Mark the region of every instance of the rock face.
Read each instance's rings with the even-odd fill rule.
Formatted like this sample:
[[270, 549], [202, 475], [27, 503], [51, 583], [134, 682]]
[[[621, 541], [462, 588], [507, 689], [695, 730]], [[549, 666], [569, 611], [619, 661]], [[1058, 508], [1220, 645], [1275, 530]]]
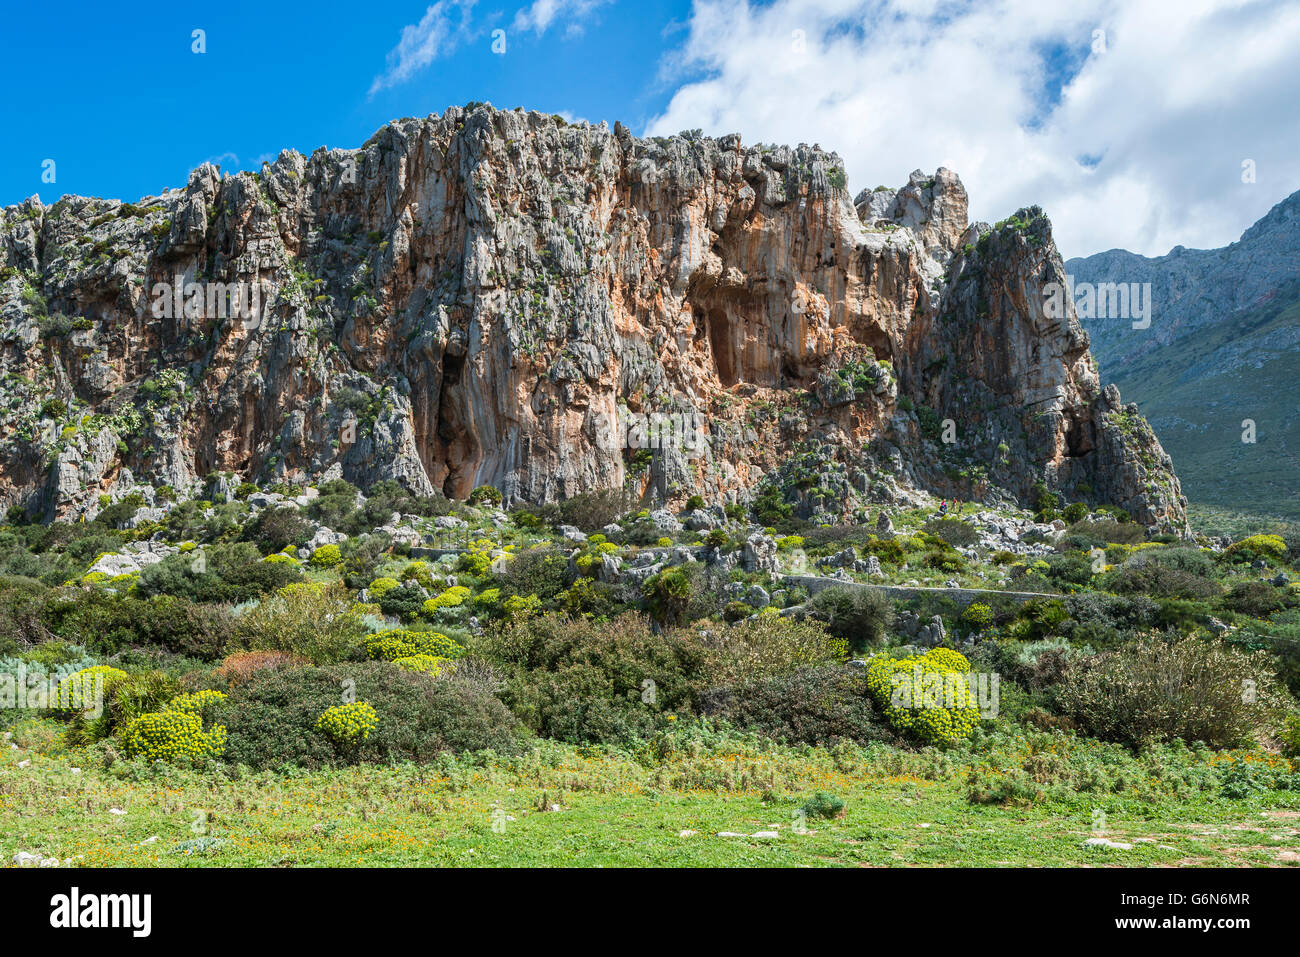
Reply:
[[[1033, 208], [996, 227], [966, 225], [966, 194], [955, 173], [913, 174], [907, 187], [849, 198], [839, 157], [815, 147], [743, 147], [739, 137], [635, 139], [622, 127], [569, 126], [555, 117], [478, 105], [387, 125], [358, 150], [287, 151], [259, 174], [225, 175], [205, 164], [182, 189], [128, 204], [69, 196], [48, 209], [34, 199], [0, 216], [0, 503], [47, 514], [84, 514], [129, 478], [186, 489], [215, 472], [258, 482], [396, 479], [416, 491], [462, 497], [479, 484], [497, 485], [509, 506], [627, 484], [652, 503], [743, 500], [770, 488], [802, 515], [841, 520], [877, 502], [908, 502], [918, 488], [965, 499], [1026, 501], [1039, 481], [1071, 498], [1121, 505], [1146, 524], [1184, 526], [1178, 483], [1150, 429], [1101, 387], [1074, 312], [1048, 318], [1043, 287], [1064, 275], [1045, 216]], [[665, 437], [636, 425], [659, 416], [674, 427]]]

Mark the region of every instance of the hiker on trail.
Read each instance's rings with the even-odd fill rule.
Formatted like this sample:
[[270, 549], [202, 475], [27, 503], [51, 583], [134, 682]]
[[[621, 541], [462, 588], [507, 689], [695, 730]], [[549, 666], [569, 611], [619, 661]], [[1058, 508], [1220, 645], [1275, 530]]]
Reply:
[[941, 500], [941, 504], [939, 508], [939, 515], [945, 515], [947, 510], [947, 504], [946, 499]]

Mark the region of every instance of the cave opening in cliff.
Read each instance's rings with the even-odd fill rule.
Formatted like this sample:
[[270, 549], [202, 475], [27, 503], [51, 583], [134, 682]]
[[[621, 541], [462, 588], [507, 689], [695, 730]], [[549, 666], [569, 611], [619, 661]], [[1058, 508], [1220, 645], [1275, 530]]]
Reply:
[[1095, 443], [1092, 424], [1072, 419], [1069, 424], [1066, 434], [1066, 456], [1073, 458], [1080, 457], [1089, 453], [1095, 449]]
[[736, 359], [733, 353], [729, 319], [721, 309], [712, 309], [708, 315], [708, 332], [711, 350], [720, 383], [726, 389], [737, 383]]
[[465, 467], [474, 460], [475, 442], [467, 427], [464, 391], [460, 389], [465, 363], [464, 357], [444, 354], [442, 362], [442, 378], [435, 431], [438, 453], [436, 457], [447, 470], [441, 484], [443, 493], [451, 499], [465, 499], [472, 490], [474, 475]]

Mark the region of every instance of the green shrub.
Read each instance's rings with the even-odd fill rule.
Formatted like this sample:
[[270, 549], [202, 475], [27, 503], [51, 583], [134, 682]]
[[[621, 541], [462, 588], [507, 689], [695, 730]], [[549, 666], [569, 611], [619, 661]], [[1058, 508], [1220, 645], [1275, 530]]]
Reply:
[[242, 540], [256, 543], [263, 554], [271, 554], [280, 552], [290, 545], [304, 545], [311, 539], [312, 527], [296, 508], [282, 507], [269, 507], [262, 510], [255, 519], [245, 525], [241, 533]]
[[688, 635], [653, 631], [645, 617], [626, 613], [604, 623], [547, 614], [526, 618], [510, 618], [491, 625], [473, 642], [472, 652], [502, 666], [507, 678], [501, 698], [537, 734], [573, 743], [627, 743], [647, 737], [663, 726], [667, 715], [692, 713], [701, 687], [700, 672], [709, 649]]
[[700, 713], [789, 744], [831, 747], [843, 739], [862, 744], [874, 742], [896, 742], [896, 736], [886, 724], [867, 691], [865, 674], [859, 669], [849, 669], [840, 664], [823, 664], [798, 668], [781, 675], [710, 689], [700, 696]]
[[225, 606], [199, 604], [188, 599], [169, 595], [160, 595], [146, 599], [96, 590], [77, 590], [74, 598], [62, 592], [53, 594], [45, 609], [45, 622], [64, 639], [100, 655], [114, 654], [127, 647], [160, 647], [175, 653], [208, 660], [220, 658], [231, 631], [231, 615]]
[[367, 587], [370, 599], [372, 601], [380, 598], [388, 592], [398, 587], [400, 583], [396, 579], [389, 577], [380, 577], [371, 581]]
[[[1146, 540], [1146, 533], [1144, 527], [1135, 523], [1121, 522], [1108, 518], [1095, 521], [1080, 521], [1071, 526], [1067, 531], [1067, 536], [1078, 536], [1093, 544], [1136, 544]], [[1105, 509], [1098, 509], [1099, 513]]]
[[616, 597], [614, 586], [587, 578], [580, 578], [558, 596], [558, 604], [562, 610], [572, 615], [602, 618], [613, 614], [621, 607]]
[[832, 663], [841, 664], [847, 659], [848, 641], [833, 635], [818, 621], [800, 620], [769, 614], [750, 618], [710, 634], [704, 643], [709, 650], [701, 669], [702, 678], [710, 686], [736, 684], [784, 674], [802, 667]]
[[502, 501], [502, 495], [500, 491], [491, 485], [483, 485], [473, 489], [468, 498], [468, 504], [473, 506], [486, 505], [495, 507], [500, 505]]
[[203, 551], [202, 561], [192, 552], [173, 555], [142, 570], [137, 587], [143, 596], [168, 594], [198, 602], [245, 602], [292, 583], [302, 581], [302, 573], [291, 565], [263, 562], [261, 552], [251, 542], [208, 545]]
[[840, 816], [845, 809], [845, 802], [837, 796], [829, 794], [823, 791], [817, 791], [810, 800], [803, 804], [802, 809], [807, 817], [828, 819]]
[[688, 611], [699, 596], [695, 571], [687, 566], [673, 566], [648, 577], [643, 584], [642, 592], [649, 610], [656, 621], [670, 626], [678, 624], [688, 619]]
[[135, 672], [115, 684], [112, 694], [107, 697], [105, 714], [99, 720], [84, 720], [79, 716], [74, 716], [69, 736], [78, 744], [100, 739], [117, 730], [129, 727], [136, 719], [148, 713], [172, 710], [170, 703], [177, 695], [180, 689], [177, 679], [158, 670]]
[[1118, 594], [1148, 595], [1159, 598], [1195, 599], [1212, 597], [1221, 594], [1222, 589], [1216, 582], [1174, 565], [1169, 565], [1152, 560], [1146, 560], [1136, 563], [1128, 562], [1108, 575], [1104, 582], [1105, 586]]
[[91, 709], [97, 706], [92, 697], [100, 693], [106, 701], [118, 685], [129, 678], [128, 672], [106, 665], [97, 665], [76, 671], [62, 679], [56, 688], [56, 692], [60, 706], [69, 710], [80, 711]]
[[1134, 745], [1150, 741], [1201, 741], [1212, 747], [1230, 747], [1249, 743], [1256, 733], [1276, 730], [1284, 710], [1268, 655], [1263, 652], [1248, 653], [1192, 637], [1171, 641], [1149, 639], [1081, 661], [1071, 668], [1057, 692], [1061, 712], [1090, 734], [1101, 739]]
[[[519, 723], [484, 685], [441, 678], [435, 680], [381, 661], [323, 667], [264, 669], [251, 673], [215, 710], [229, 732], [225, 761], [261, 770], [290, 766], [308, 768], [331, 767], [350, 762], [387, 764], [400, 761], [429, 762], [442, 753], [491, 749], [501, 754], [517, 754], [521, 743]], [[315, 727], [321, 713], [345, 702], [340, 699], [346, 689], [373, 707], [379, 723], [353, 753], [341, 754]]]
[[1062, 516], [1065, 521], [1069, 523], [1075, 523], [1085, 518], [1089, 512], [1088, 506], [1084, 503], [1080, 502], [1075, 502], [1066, 507], [1062, 512]]
[[462, 606], [470, 594], [470, 590], [467, 586], [456, 585], [445, 590], [438, 595], [423, 602], [421, 608], [423, 614], [431, 617], [441, 610]]
[[1295, 604], [1295, 600], [1288, 596], [1287, 592], [1266, 582], [1244, 582], [1233, 586], [1222, 600], [1223, 607], [1235, 612], [1255, 618], [1265, 618], [1274, 613]]
[[826, 623], [826, 628], [831, 634], [848, 642], [853, 649], [860, 650], [880, 644], [894, 619], [894, 605], [884, 592], [869, 588], [842, 586], [832, 586], [819, 592], [808, 601], [806, 607], [810, 615]]
[[559, 503], [558, 512], [551, 524], [570, 524], [589, 534], [601, 531], [604, 526], [617, 522], [630, 510], [635, 507], [636, 497], [621, 487], [616, 489], [600, 490], [578, 494]]
[[394, 615], [408, 621], [417, 617], [422, 613], [426, 597], [417, 584], [412, 582], [405, 582], [395, 588], [388, 590], [377, 599], [384, 615]]
[[969, 547], [975, 545], [979, 540], [979, 531], [969, 523], [958, 519], [945, 518], [929, 520], [922, 529], [927, 533], [953, 547]]
[[363, 617], [354, 609], [351, 593], [340, 583], [303, 582], [286, 586], [237, 618], [234, 631], [234, 647], [247, 650], [285, 652], [318, 665], [360, 657], [360, 649], [368, 629]]
[[1300, 713], [1292, 713], [1285, 718], [1283, 729], [1279, 736], [1279, 740], [1284, 754], [1289, 757], [1296, 758], [1300, 757]]

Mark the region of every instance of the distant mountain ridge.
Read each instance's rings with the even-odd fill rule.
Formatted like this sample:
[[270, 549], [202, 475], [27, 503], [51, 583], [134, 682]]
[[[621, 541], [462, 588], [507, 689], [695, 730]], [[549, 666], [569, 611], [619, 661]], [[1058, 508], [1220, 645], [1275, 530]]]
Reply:
[[[1300, 518], [1300, 401], [1293, 388], [1300, 377], [1300, 194], [1299, 190], [1275, 206], [1234, 243], [1220, 249], [1200, 250], [1177, 247], [1164, 257], [1149, 258], [1119, 249], [1066, 261], [1066, 270], [1076, 283], [1151, 283], [1154, 308], [1150, 329], [1134, 329], [1128, 318], [1083, 318], [1104, 381], [1116, 382], [1127, 399], [1137, 402], [1172, 457], [1190, 501]], [[1247, 419], [1254, 423], [1256, 442], [1243, 442]]]

